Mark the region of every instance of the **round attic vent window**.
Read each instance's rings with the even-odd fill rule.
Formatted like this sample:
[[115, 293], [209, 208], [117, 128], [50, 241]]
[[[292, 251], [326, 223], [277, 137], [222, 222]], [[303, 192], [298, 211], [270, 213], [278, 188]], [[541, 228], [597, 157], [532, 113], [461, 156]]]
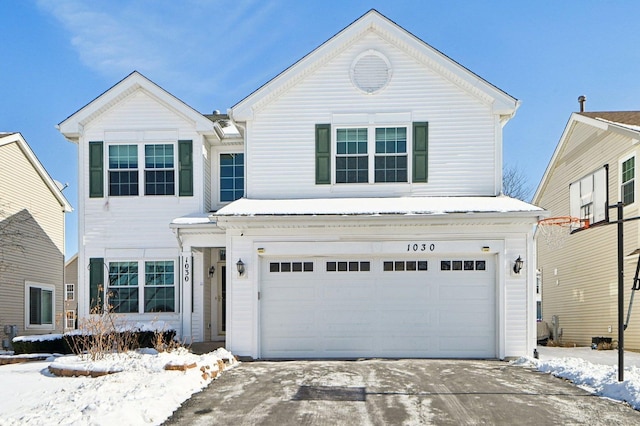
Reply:
[[356, 57], [351, 67], [350, 73], [353, 84], [362, 91], [368, 94], [373, 94], [384, 88], [388, 83], [391, 77], [391, 65], [387, 58], [379, 52], [374, 50], [369, 50]]

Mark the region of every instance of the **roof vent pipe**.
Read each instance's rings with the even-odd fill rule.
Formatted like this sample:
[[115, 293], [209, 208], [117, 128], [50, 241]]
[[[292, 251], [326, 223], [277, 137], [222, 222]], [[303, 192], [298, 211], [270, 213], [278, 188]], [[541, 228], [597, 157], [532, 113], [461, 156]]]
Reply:
[[586, 96], [582, 95], [578, 97], [578, 101], [580, 105], [580, 112], [584, 112], [585, 110], [585, 104], [587, 99]]

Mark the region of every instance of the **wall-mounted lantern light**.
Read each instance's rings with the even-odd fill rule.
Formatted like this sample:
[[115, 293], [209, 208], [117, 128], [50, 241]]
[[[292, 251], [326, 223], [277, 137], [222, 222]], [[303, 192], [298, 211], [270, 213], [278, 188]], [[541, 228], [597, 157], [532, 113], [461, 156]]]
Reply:
[[519, 274], [523, 267], [523, 265], [524, 261], [521, 258], [521, 256], [517, 256], [519, 257], [515, 260], [513, 268], [514, 273]]
[[241, 276], [244, 274], [245, 270], [245, 265], [244, 263], [240, 258], [236, 264], [237, 270], [239, 275]]
[[208, 272], [208, 276], [212, 278], [215, 273], [215, 266], [212, 265], [209, 269]]

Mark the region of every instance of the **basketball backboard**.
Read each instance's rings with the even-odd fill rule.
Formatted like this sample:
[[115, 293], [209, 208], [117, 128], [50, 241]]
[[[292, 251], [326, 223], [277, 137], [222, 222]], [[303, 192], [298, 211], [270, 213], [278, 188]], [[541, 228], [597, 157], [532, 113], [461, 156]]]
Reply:
[[569, 188], [570, 196], [570, 215], [583, 220], [582, 224], [579, 221], [571, 231], [575, 230], [590, 226], [608, 220], [608, 166], [605, 165], [592, 173], [570, 184]]

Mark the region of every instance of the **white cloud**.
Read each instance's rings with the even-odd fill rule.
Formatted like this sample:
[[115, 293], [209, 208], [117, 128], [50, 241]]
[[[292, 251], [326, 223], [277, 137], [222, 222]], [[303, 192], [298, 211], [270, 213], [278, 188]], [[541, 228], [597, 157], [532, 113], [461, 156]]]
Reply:
[[284, 27], [271, 25], [278, 12], [278, 2], [265, 2], [257, 0], [223, 1], [190, 0], [177, 2], [168, 0], [158, 1], [144, 0], [132, 2], [116, 1], [38, 0], [40, 9], [54, 17], [69, 34], [69, 40], [84, 65], [111, 81], [117, 81], [134, 70], [138, 70], [179, 97], [188, 96], [188, 103], [206, 100], [205, 109], [224, 109], [232, 105], [219, 105], [216, 99], [217, 93], [224, 90], [230, 98], [227, 102], [235, 102], [255, 88], [257, 83], [252, 81], [249, 90], [244, 86], [238, 94], [231, 85], [238, 85], [237, 72], [253, 66], [253, 79], [272, 77], [271, 73], [266, 66], [262, 73], [255, 71], [256, 54], [278, 43], [287, 32]]

